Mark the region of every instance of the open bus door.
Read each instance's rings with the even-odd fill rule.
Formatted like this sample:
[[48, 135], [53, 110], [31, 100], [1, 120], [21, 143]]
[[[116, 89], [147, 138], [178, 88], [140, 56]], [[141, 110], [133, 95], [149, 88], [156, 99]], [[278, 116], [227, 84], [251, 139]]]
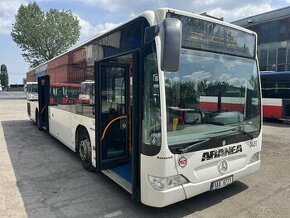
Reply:
[[129, 125], [130, 117], [130, 82], [129, 67], [127, 64], [111, 63], [104, 61], [100, 62], [97, 62], [95, 66], [96, 77], [96, 93], [95, 103], [96, 117], [96, 142], [97, 169], [101, 171], [115, 181], [124, 188], [131, 193], [132, 175], [132, 162], [130, 158], [130, 123]]
[[45, 76], [38, 77], [38, 96], [39, 110], [38, 119], [37, 124], [38, 122], [38, 127], [40, 130], [44, 130], [48, 132], [49, 132], [49, 126], [48, 113], [49, 97], [50, 83], [50, 79], [49, 75], [45, 75]]

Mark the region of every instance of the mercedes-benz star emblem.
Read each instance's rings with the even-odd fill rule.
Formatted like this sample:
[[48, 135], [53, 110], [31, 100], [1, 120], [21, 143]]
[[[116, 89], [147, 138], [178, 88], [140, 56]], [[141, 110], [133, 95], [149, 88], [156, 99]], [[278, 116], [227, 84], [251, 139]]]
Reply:
[[223, 161], [219, 162], [218, 167], [219, 172], [222, 174], [223, 174], [227, 171], [228, 167], [228, 162], [225, 160], [221, 160]]

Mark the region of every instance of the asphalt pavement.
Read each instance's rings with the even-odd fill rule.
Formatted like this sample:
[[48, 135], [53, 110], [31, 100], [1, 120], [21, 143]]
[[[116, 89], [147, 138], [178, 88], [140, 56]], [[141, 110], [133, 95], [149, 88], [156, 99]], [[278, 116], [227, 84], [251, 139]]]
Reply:
[[72, 151], [46, 133], [39, 131], [33, 122], [29, 120], [26, 114], [26, 101], [19, 99], [10, 100], [0, 99], [0, 217], [101, 217], [105, 218], [118, 217], [216, 217], [252, 217], [256, 218], [289, 217], [290, 213], [290, 125], [279, 123], [265, 123], [263, 130], [263, 146], [261, 156], [261, 169], [256, 173], [244, 178], [225, 188], [212, 192], [208, 192], [164, 208], [152, 208], [133, 201], [127, 192], [102, 174], [91, 173], [84, 170], [79, 160]]
[[6, 100], [13, 99], [25, 99], [26, 97], [26, 93], [24, 92], [14, 91], [16, 92], [8, 91], [10, 92], [6, 91], [0, 91], [0, 99], [8, 99]]

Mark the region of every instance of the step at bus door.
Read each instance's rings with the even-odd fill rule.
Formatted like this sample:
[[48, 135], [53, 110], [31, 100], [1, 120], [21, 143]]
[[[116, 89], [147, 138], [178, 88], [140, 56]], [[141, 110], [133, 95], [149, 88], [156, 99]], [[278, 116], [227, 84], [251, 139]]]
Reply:
[[48, 132], [49, 132], [49, 126], [48, 113], [49, 97], [50, 83], [50, 79], [49, 75], [45, 75], [45, 76], [38, 77], [38, 102], [39, 104], [38, 121], [35, 121], [38, 123], [38, 127], [40, 130], [44, 130]]
[[101, 62], [97, 62], [96, 65], [96, 104], [95, 103], [96, 111], [96, 125], [97, 133], [96, 131], [97, 151], [99, 170], [109, 169], [129, 160], [129, 125], [128, 121], [129, 119], [128, 115], [129, 107], [129, 69], [128, 65], [124, 64]]

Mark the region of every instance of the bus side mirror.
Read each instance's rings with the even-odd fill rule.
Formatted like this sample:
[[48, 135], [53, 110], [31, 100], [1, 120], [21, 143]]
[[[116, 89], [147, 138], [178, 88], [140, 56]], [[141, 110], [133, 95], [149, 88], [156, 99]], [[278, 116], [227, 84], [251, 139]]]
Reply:
[[182, 35], [182, 25], [181, 21], [175, 18], [165, 18], [159, 25], [146, 28], [144, 40], [145, 44], [151, 43], [158, 34], [160, 36], [161, 44], [161, 69], [164, 71], [168, 71], [175, 72], [179, 70], [180, 56], [181, 45]]
[[160, 28], [161, 50], [161, 68], [164, 72], [165, 71], [175, 72], [179, 70], [180, 56], [181, 47], [182, 33], [182, 25], [181, 21], [175, 18], [167, 18], [163, 20], [164, 21], [160, 24]]

